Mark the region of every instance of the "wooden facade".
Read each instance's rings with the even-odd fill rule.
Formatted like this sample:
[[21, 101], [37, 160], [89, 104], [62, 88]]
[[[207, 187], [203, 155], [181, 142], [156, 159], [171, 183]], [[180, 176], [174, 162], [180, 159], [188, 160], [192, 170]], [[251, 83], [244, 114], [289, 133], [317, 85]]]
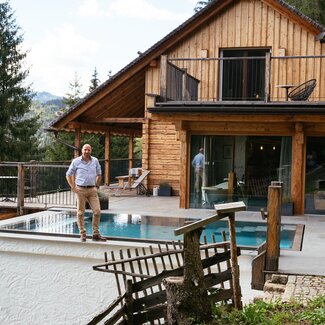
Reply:
[[[306, 163], [306, 136], [325, 137], [325, 39], [319, 37], [325, 28], [314, 22], [281, 1], [269, 0], [218, 0], [213, 2], [147, 51], [102, 85], [64, 116], [52, 123], [52, 130], [59, 131], [98, 132], [107, 134], [136, 135], [141, 134], [143, 140], [142, 167], [151, 171], [147, 187], [152, 188], [162, 182], [167, 182], [173, 187], [173, 194], [180, 196], [180, 207], [188, 208], [190, 200], [191, 138], [194, 135], [253, 136], [286, 136], [292, 139], [291, 195], [296, 214], [304, 214], [304, 194]], [[223, 101], [221, 72], [224, 50], [265, 50], [265, 85], [262, 91], [265, 98], [261, 101], [261, 94], [256, 94], [256, 100], [234, 101]], [[197, 83], [197, 98], [191, 101], [182, 88], [182, 100], [168, 100], [165, 96], [169, 81], [167, 69], [168, 64], [179, 66], [180, 79], [189, 76]], [[284, 88], [277, 85], [300, 84], [312, 78], [317, 79], [317, 85], [308, 101], [300, 102], [284, 101]]]

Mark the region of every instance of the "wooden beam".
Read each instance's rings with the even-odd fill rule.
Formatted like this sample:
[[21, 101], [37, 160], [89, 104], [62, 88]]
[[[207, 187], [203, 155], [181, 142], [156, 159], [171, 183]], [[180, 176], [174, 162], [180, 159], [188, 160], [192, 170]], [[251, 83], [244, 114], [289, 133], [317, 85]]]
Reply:
[[102, 118], [94, 120], [90, 119], [87, 120], [87, 122], [92, 123], [127, 123], [131, 124], [136, 123], [141, 123], [141, 124], [146, 122], [146, 119], [144, 118], [131, 117], [125, 118], [111, 117], [113, 118]]
[[102, 124], [91, 124], [80, 122], [72, 122], [68, 124], [68, 129], [65, 131], [73, 131], [76, 129], [80, 129], [80, 132], [85, 133], [89, 132], [90, 133], [100, 133], [104, 134], [107, 132], [111, 132], [111, 134], [128, 135], [130, 135], [133, 131], [134, 135], [141, 137], [142, 133], [142, 131], [141, 127], [137, 128], [131, 127], [130, 128], [122, 127], [107, 126]]
[[240, 201], [239, 202], [235, 202], [220, 204], [215, 205], [215, 209], [217, 213], [217, 214], [206, 218], [181, 227], [174, 230], [174, 235], [176, 236], [201, 228], [206, 225], [213, 222], [220, 220], [226, 217], [228, 214], [246, 210], [246, 206], [244, 202]]

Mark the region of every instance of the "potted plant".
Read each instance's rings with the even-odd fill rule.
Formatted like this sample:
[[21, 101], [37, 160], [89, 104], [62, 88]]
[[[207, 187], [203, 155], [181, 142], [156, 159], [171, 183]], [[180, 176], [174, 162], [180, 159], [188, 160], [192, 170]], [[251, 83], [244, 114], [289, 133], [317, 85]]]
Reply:
[[100, 205], [101, 210], [108, 210], [109, 208], [109, 193], [106, 191], [102, 189], [99, 189], [98, 192], [98, 194]]
[[166, 182], [161, 182], [159, 185], [158, 192], [158, 196], [171, 196], [172, 191], [172, 187]]

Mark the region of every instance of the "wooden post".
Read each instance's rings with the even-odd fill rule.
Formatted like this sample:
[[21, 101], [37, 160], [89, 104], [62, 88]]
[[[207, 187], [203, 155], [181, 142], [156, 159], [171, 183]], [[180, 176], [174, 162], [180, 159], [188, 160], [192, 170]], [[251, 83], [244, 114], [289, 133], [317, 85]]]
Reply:
[[166, 55], [162, 55], [161, 57], [160, 64], [160, 94], [161, 98], [165, 101], [167, 101], [167, 66], [168, 64]]
[[270, 185], [268, 189], [268, 205], [267, 228], [267, 234], [266, 257], [266, 261], [265, 265], [267, 271], [278, 271], [278, 266], [280, 251], [280, 238], [281, 216], [281, 208], [282, 204], [281, 200], [282, 186], [274, 186]]
[[265, 56], [265, 102], [269, 102], [270, 100], [270, 87], [271, 65], [271, 55], [268, 51]]
[[240, 285], [239, 278], [239, 270], [237, 253], [236, 234], [235, 218], [235, 214], [234, 212], [230, 212], [228, 216], [229, 233], [230, 237], [230, 241], [231, 245], [230, 246], [232, 266], [232, 282], [233, 290], [234, 304], [235, 308], [240, 309], [242, 308], [241, 295]]
[[32, 166], [30, 166], [30, 195], [33, 199], [34, 198], [37, 196], [37, 178], [36, 180], [37, 174], [37, 170], [35, 166], [34, 166], [36, 163], [36, 161], [35, 160], [31, 160], [30, 163]]
[[18, 163], [18, 170], [17, 189], [17, 215], [23, 215], [24, 213], [24, 175], [25, 173], [24, 166], [22, 163]]
[[188, 208], [189, 206], [189, 194], [188, 196], [189, 190], [189, 183], [188, 185], [189, 179], [188, 174], [189, 174], [188, 153], [187, 131], [185, 130], [179, 130], [179, 139], [181, 143], [180, 168], [180, 191], [179, 195], [180, 195], [179, 207], [182, 208]]
[[304, 128], [302, 123], [296, 123], [295, 128], [295, 132], [292, 139], [292, 150], [293, 154], [292, 159], [292, 166], [291, 189], [292, 199], [294, 206], [294, 214], [304, 214], [304, 175], [305, 171], [306, 151], [306, 145]]
[[128, 153], [129, 165], [129, 169], [133, 168], [133, 150], [134, 152], [133, 143], [133, 134], [130, 134], [129, 136], [128, 149], [129, 147]]
[[104, 184], [108, 186], [109, 186], [110, 182], [110, 132], [106, 132], [105, 135], [105, 167]]
[[133, 301], [132, 292], [133, 294], [132, 287], [132, 280], [130, 279], [129, 278], [126, 282], [126, 291], [125, 296], [126, 310], [127, 324], [133, 324]]
[[236, 176], [235, 172], [229, 172], [228, 175], [228, 191], [227, 195], [228, 197], [228, 201], [232, 201], [233, 197], [233, 191], [235, 183], [236, 177]]

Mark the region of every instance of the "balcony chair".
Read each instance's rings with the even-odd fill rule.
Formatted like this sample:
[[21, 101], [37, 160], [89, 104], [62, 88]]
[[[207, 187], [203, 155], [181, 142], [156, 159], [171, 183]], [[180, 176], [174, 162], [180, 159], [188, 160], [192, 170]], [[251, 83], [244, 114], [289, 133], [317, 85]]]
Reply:
[[316, 86], [316, 79], [311, 79], [297, 86], [291, 90], [288, 94], [288, 98], [293, 101], [307, 101]]

